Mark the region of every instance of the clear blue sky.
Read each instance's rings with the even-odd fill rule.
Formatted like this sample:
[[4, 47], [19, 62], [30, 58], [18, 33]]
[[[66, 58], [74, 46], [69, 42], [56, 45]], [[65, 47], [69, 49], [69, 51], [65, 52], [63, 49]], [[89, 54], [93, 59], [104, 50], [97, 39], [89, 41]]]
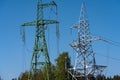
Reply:
[[[5, 80], [10, 80], [15, 77], [19, 76], [21, 72], [24, 72], [25, 70], [29, 70], [30, 61], [32, 48], [33, 47], [34, 27], [27, 27], [26, 30], [27, 36], [26, 34], [27, 42], [27, 48], [30, 50], [25, 50], [23, 44], [21, 40], [20, 31], [20, 25], [25, 22], [28, 22], [36, 19], [36, 1], [38, 0], [0, 0], [0, 50], [0, 76]], [[118, 42], [120, 42], [120, 36], [119, 38], [120, 30], [120, 0], [85, 0], [86, 4], [86, 10], [90, 25], [90, 28], [92, 35], [102, 36], [105, 38]], [[83, 0], [56, 0], [56, 1], [58, 5], [58, 19], [60, 22], [60, 52], [67, 51], [69, 52], [72, 60], [72, 64], [74, 62], [74, 58], [73, 51], [69, 44], [73, 39], [70, 33], [70, 29], [69, 28], [78, 21], [80, 15], [80, 11], [81, 1]], [[109, 76], [116, 74], [120, 74], [120, 68], [119, 70], [120, 64], [120, 60], [118, 60], [120, 55], [120, 47], [118, 47], [105, 43], [101, 41], [95, 41], [93, 44], [93, 49], [96, 54], [96, 60], [98, 64], [108, 65], [107, 66], [109, 67], [105, 70], [105, 74]], [[50, 29], [50, 41], [46, 41], [49, 42], [49, 49], [51, 60], [54, 64], [54, 60], [57, 55], [55, 45], [56, 47], [56, 39], [53, 40], [54, 36], [55, 38], [55, 33], [54, 29]], [[106, 58], [105, 56], [112, 57], [110, 58]], [[47, 2], [50, 0], [46, 0]], [[53, 46], [50, 45], [52, 44]]]

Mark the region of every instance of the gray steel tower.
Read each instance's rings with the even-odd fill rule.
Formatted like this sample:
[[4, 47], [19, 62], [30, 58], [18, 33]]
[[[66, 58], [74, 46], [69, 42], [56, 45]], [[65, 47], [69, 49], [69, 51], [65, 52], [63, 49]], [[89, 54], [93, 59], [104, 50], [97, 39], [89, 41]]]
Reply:
[[99, 70], [99, 72], [103, 71], [103, 69], [107, 66], [103, 66], [97, 65], [96, 66], [95, 55], [92, 48], [92, 41], [96, 40], [100, 40], [99, 39], [98, 37], [93, 37], [90, 35], [89, 24], [88, 20], [86, 16], [85, 8], [85, 4], [83, 0], [81, 7], [80, 18], [77, 24], [73, 25], [72, 28], [73, 29], [77, 29], [78, 33], [77, 38], [77, 40], [74, 40], [70, 45], [76, 52], [75, 64], [73, 68], [69, 68], [68, 71], [72, 76], [75, 80], [83, 79], [84, 80], [89, 80], [89, 77], [94, 76], [95, 76], [96, 72], [98, 72]]

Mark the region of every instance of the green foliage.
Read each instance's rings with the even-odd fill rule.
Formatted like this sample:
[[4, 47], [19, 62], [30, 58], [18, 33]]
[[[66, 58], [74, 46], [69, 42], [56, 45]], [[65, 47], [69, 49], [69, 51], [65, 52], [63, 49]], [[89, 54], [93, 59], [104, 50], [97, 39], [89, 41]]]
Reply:
[[97, 75], [96, 79], [99, 80], [106, 80], [106, 77], [103, 75]]
[[[67, 72], [67, 69], [71, 67], [71, 63], [70, 58], [68, 54], [68, 52], [64, 52], [60, 54], [57, 58], [56, 60], [55, 58], [56, 64], [57, 65], [52, 65], [47, 67], [50, 71], [50, 79], [53, 80], [73, 80], [69, 74]], [[47, 80], [47, 74], [46, 76], [47, 71], [46, 70], [46, 66], [44, 66], [40, 71], [39, 69], [35, 75], [30, 75], [32, 76], [32, 80], [35, 80], [34, 78], [36, 75], [36, 80], [42, 80]], [[89, 80], [120, 80], [120, 76], [118, 75], [116, 75], [112, 77], [107, 77], [103, 75], [97, 75], [96, 78], [92, 75], [90, 75]], [[28, 80], [28, 78], [29, 72], [27, 71], [23, 73], [19, 76], [18, 80]], [[84, 80], [84, 78], [82, 77], [79, 79], [77, 80]], [[13, 79], [11, 80], [15, 80], [17, 79]], [[68, 76], [68, 74], [69, 75], [69, 79]]]
[[[32, 75], [31, 73], [30, 77], [31, 75], [31, 80], [48, 80], [47, 77], [49, 75], [45, 74], [47, 73], [45, 65], [41, 70], [37, 70], [36, 74]], [[19, 76], [18, 80], [28, 80], [28, 78], [29, 72], [27, 71], [23, 73]], [[54, 75], [55, 67], [56, 66], [52, 65], [48, 67], [50, 68], [48, 69], [52, 69], [50, 70], [51, 72], [50, 76], [51, 74], [50, 79], [53, 80], [54, 80]]]
[[68, 80], [67, 74], [67, 70], [66, 69], [70, 67], [70, 62], [71, 64], [70, 59], [67, 52], [63, 52], [63, 53], [59, 55], [59, 56], [56, 60], [56, 65], [55, 76], [55, 80]]
[[[35, 80], [36, 77], [36, 80], [45, 80], [45, 78], [42, 71], [40, 70], [39, 69], [35, 75], [31, 75], [32, 79], [33, 80]], [[23, 73], [19, 76], [18, 80], [28, 80], [28, 78], [29, 72], [27, 71]]]
[[25, 71], [27, 72], [21, 73], [21, 74], [18, 79], [19, 80], [28, 80], [28, 76], [29, 72]]
[[[51, 64], [52, 65], [46, 66], [48, 67], [44, 66], [42, 69], [42, 73], [41, 78], [43, 75], [43, 78], [39, 80], [48, 80], [48, 76], [49, 76], [50, 80], [54, 80], [54, 76], [55, 66]], [[48, 70], [49, 75], [47, 75], [47, 70]], [[45, 68], [49, 68], [47, 69]]]
[[113, 77], [113, 80], [120, 80], [120, 76], [116, 75]]
[[[17, 80], [17, 78], [13, 78], [12, 80]], [[1, 79], [0, 78], [0, 80], [1, 80]]]

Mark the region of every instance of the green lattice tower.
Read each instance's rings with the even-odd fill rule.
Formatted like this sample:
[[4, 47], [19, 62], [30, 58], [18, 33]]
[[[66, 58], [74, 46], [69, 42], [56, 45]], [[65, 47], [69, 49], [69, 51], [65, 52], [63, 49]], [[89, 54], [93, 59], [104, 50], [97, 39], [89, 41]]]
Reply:
[[[51, 71], [50, 67], [51, 65], [50, 58], [48, 53], [46, 40], [45, 35], [45, 25], [52, 24], [56, 24], [60, 23], [56, 20], [50, 20], [44, 19], [44, 8], [52, 6], [57, 8], [57, 6], [55, 2], [54, 1], [47, 3], [43, 3], [42, 0], [38, 0], [37, 7], [37, 17], [35, 21], [30, 22], [22, 24], [23, 28], [25, 26], [35, 26], [36, 30], [35, 36], [35, 40], [34, 45], [33, 52], [32, 56], [31, 61], [30, 71], [29, 78], [28, 80], [38, 80], [36, 77], [38, 71], [42, 71], [41, 70], [44, 66], [46, 73], [44, 76], [46, 76], [46, 79], [44, 80], [49, 80], [53, 79], [51, 77]], [[42, 59], [44, 60], [41, 60]]]

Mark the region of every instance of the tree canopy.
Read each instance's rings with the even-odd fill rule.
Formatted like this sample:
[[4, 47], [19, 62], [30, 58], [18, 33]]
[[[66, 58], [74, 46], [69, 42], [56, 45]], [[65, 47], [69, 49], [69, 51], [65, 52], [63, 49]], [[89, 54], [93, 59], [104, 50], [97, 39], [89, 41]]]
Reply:
[[[59, 55], [55, 60], [56, 64], [55, 65], [51, 64], [52, 65], [48, 67], [51, 67], [48, 69], [51, 69], [51, 80], [73, 80], [69, 74], [68, 75], [67, 69], [71, 67], [71, 60], [69, 56], [69, 53], [68, 52], [64, 52], [60, 54]], [[104, 75], [97, 75], [95, 79], [95, 77], [89, 79], [92, 80], [120, 80], [120, 76], [118, 75], [116, 75], [112, 77], [107, 77]], [[37, 75], [37, 80], [47, 80], [46, 76], [45, 73], [46, 75], [45, 67], [43, 68], [42, 69], [38, 71], [36, 77]], [[18, 80], [24, 80], [28, 80], [28, 77], [29, 71], [24, 71], [26, 72], [21, 73], [19, 77], [18, 78]], [[81, 80], [85, 80], [82, 78], [78, 79]], [[11, 79], [13, 80], [17, 80], [17, 79]], [[32, 76], [34, 76], [33, 74]], [[0, 80], [2, 80], [1, 78]]]

